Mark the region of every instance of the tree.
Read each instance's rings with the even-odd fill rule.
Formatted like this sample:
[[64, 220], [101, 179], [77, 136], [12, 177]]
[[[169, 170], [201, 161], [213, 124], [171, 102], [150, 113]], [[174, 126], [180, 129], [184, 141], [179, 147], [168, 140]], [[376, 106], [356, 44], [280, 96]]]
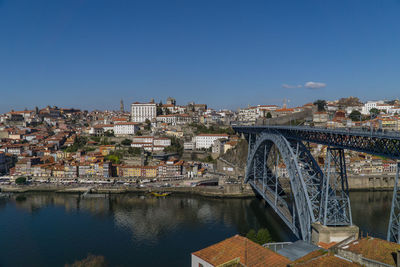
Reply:
[[266, 115], [266, 118], [269, 118], [267, 119], [272, 118], [272, 116], [270, 112], [269, 111]]
[[131, 147], [128, 149], [128, 153], [132, 155], [140, 155], [141, 153], [141, 152], [140, 148], [136, 147]]
[[370, 115], [373, 116], [374, 115], [375, 116], [379, 115], [380, 111], [378, 109], [374, 108], [370, 109]]
[[268, 230], [269, 229], [263, 228], [261, 230], [260, 228], [257, 234], [257, 243], [261, 245], [272, 242], [272, 239], [270, 234]]
[[252, 241], [261, 245], [273, 242], [272, 237], [271, 239], [270, 232], [265, 228], [260, 228], [256, 234], [256, 230], [252, 229], [247, 233], [246, 237]]
[[115, 137], [114, 132], [113, 130], [109, 130], [105, 132], [104, 135], [104, 136], [109, 137]]
[[164, 148], [164, 152], [169, 153], [177, 153], [181, 156], [183, 153], [183, 146], [181, 140], [175, 137], [172, 137], [171, 140], [171, 145], [167, 147]]
[[353, 121], [360, 121], [361, 119], [361, 113], [358, 111], [356, 110], [354, 110], [350, 113], [349, 118]]
[[17, 178], [16, 177], [15, 183], [19, 185], [24, 184], [26, 183], [27, 179], [27, 178], [22, 176]]
[[319, 112], [325, 111], [326, 104], [327, 104], [325, 100], [316, 100], [313, 104], [317, 106]]
[[158, 116], [163, 114], [162, 104], [163, 106], [162, 101], [159, 101], [161, 102], [157, 105], [156, 112], [157, 117]]
[[246, 234], [246, 238], [250, 239], [251, 241], [256, 242], [257, 238], [257, 235], [254, 229], [252, 229]]
[[146, 119], [145, 122], [146, 124], [144, 128], [146, 129], [144, 130], [150, 130], [151, 128], [151, 124], [150, 120]]
[[132, 141], [128, 139], [125, 139], [121, 141], [121, 145], [128, 146], [130, 146], [132, 142]]
[[120, 162], [120, 157], [118, 155], [114, 154], [110, 154], [106, 156], [105, 159], [106, 160], [110, 161], [114, 164], [119, 164]]

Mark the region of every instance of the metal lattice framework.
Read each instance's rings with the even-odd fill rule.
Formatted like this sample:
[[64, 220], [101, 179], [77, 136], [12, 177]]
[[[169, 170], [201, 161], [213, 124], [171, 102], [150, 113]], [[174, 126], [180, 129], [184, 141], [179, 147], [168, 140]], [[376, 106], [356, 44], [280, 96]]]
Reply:
[[244, 133], [277, 132], [286, 138], [291, 140], [293, 139], [304, 142], [308, 142], [326, 145], [329, 146], [372, 154], [400, 160], [400, 134], [397, 132], [376, 132], [356, 130], [331, 129], [312, 127], [279, 126], [278, 126], [236, 126], [232, 128], [237, 132]]
[[352, 220], [350, 202], [348, 192], [348, 184], [345, 163], [345, 158], [343, 149], [333, 148], [328, 148], [325, 165], [325, 179], [323, 179], [322, 195], [320, 209], [320, 222], [324, 225], [337, 226], [352, 225]]
[[[266, 201], [275, 211], [292, 231], [297, 236], [306, 241], [311, 241], [311, 224], [317, 221], [319, 217], [322, 180], [322, 172], [304, 144], [296, 141], [290, 142], [282, 135], [270, 133], [262, 133], [257, 136], [252, 134], [249, 135], [249, 149], [246, 173], [246, 180]], [[289, 183], [285, 183], [285, 179], [277, 172], [280, 156], [285, 165], [288, 175]]]
[[397, 167], [395, 180], [393, 194], [391, 210], [389, 224], [387, 236], [387, 240], [395, 242], [400, 243], [400, 209], [399, 178], [400, 166], [400, 162], [397, 162]]
[[[351, 209], [348, 191], [348, 185], [344, 153], [344, 149], [352, 150], [399, 160], [400, 156], [400, 135], [396, 133], [377, 132], [357, 130], [331, 130], [323, 128], [280, 126], [234, 126], [235, 131], [247, 135], [249, 144], [246, 174], [246, 180], [266, 201], [273, 208], [295, 235], [306, 241], [311, 241], [311, 223], [318, 221], [327, 226], [343, 226], [352, 224]], [[398, 163], [388, 233], [388, 240], [400, 243], [400, 192], [399, 177], [400, 163]], [[303, 142], [307, 142], [328, 145], [324, 175]], [[280, 160], [284, 162], [289, 178], [287, 184], [278, 171], [277, 166]]]

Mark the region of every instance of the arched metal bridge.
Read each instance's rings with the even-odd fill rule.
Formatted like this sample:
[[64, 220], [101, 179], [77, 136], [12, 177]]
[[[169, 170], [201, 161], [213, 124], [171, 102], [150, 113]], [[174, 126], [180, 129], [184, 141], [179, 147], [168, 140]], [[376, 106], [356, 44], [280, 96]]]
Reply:
[[[234, 126], [233, 128], [236, 132], [244, 134], [249, 145], [245, 181], [249, 183], [256, 192], [263, 197], [295, 235], [307, 242], [311, 242], [311, 225], [316, 222], [329, 226], [347, 226], [352, 225], [351, 208], [348, 192], [348, 185], [344, 150], [347, 149], [385, 157], [400, 161], [400, 134], [393, 132], [379, 132], [356, 130], [334, 130], [322, 128], [286, 126]], [[400, 199], [398, 182], [400, 166], [398, 162], [388, 233], [388, 240], [400, 242]], [[323, 171], [319, 166], [308, 148], [310, 143], [322, 144], [328, 146]]]

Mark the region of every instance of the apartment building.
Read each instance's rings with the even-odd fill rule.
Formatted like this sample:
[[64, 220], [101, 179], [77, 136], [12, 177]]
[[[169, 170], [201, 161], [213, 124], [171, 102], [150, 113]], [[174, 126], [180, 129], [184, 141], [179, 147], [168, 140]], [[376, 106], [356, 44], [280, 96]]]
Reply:
[[114, 134], [117, 135], [133, 135], [137, 132], [139, 128], [137, 123], [133, 122], [122, 122], [114, 124]]
[[203, 148], [207, 149], [211, 147], [217, 139], [221, 139], [230, 137], [226, 134], [199, 134], [194, 138], [195, 144], [196, 149], [203, 149]]
[[142, 123], [146, 121], [147, 120], [151, 121], [152, 119], [156, 118], [157, 112], [156, 104], [154, 103], [142, 103], [136, 102], [131, 104], [131, 121], [133, 122]]

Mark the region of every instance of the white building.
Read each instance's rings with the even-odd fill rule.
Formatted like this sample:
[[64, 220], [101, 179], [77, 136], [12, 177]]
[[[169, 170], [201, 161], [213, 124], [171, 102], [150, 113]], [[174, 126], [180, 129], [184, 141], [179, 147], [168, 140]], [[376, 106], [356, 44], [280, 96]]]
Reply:
[[146, 121], [146, 119], [150, 120], [150, 121], [155, 118], [156, 118], [156, 112], [157, 108], [155, 103], [142, 103], [136, 102], [131, 104], [131, 121], [141, 123]]
[[161, 151], [166, 147], [171, 145], [171, 141], [169, 138], [165, 138], [161, 137], [160, 138], [156, 138], [152, 136], [137, 136], [133, 138], [133, 142], [131, 143], [131, 147], [143, 148], [147, 151]]
[[367, 101], [369, 102], [365, 103], [363, 107], [362, 106], [362, 110], [361, 113], [365, 115], [369, 115], [370, 114], [370, 110], [374, 108], [377, 108], [377, 105], [380, 104], [384, 104], [384, 101]]
[[114, 134], [117, 135], [134, 135], [137, 131], [139, 128], [137, 124], [138, 123], [130, 122], [122, 122], [114, 124]]
[[165, 138], [161, 137], [159, 138], [154, 138], [153, 141], [153, 145], [156, 146], [161, 146], [166, 147], [171, 145], [171, 140], [169, 138]]
[[211, 147], [214, 143], [215, 140], [230, 137], [226, 134], [199, 134], [194, 138], [195, 144], [196, 149], [200, 149], [204, 148], [207, 149]]

